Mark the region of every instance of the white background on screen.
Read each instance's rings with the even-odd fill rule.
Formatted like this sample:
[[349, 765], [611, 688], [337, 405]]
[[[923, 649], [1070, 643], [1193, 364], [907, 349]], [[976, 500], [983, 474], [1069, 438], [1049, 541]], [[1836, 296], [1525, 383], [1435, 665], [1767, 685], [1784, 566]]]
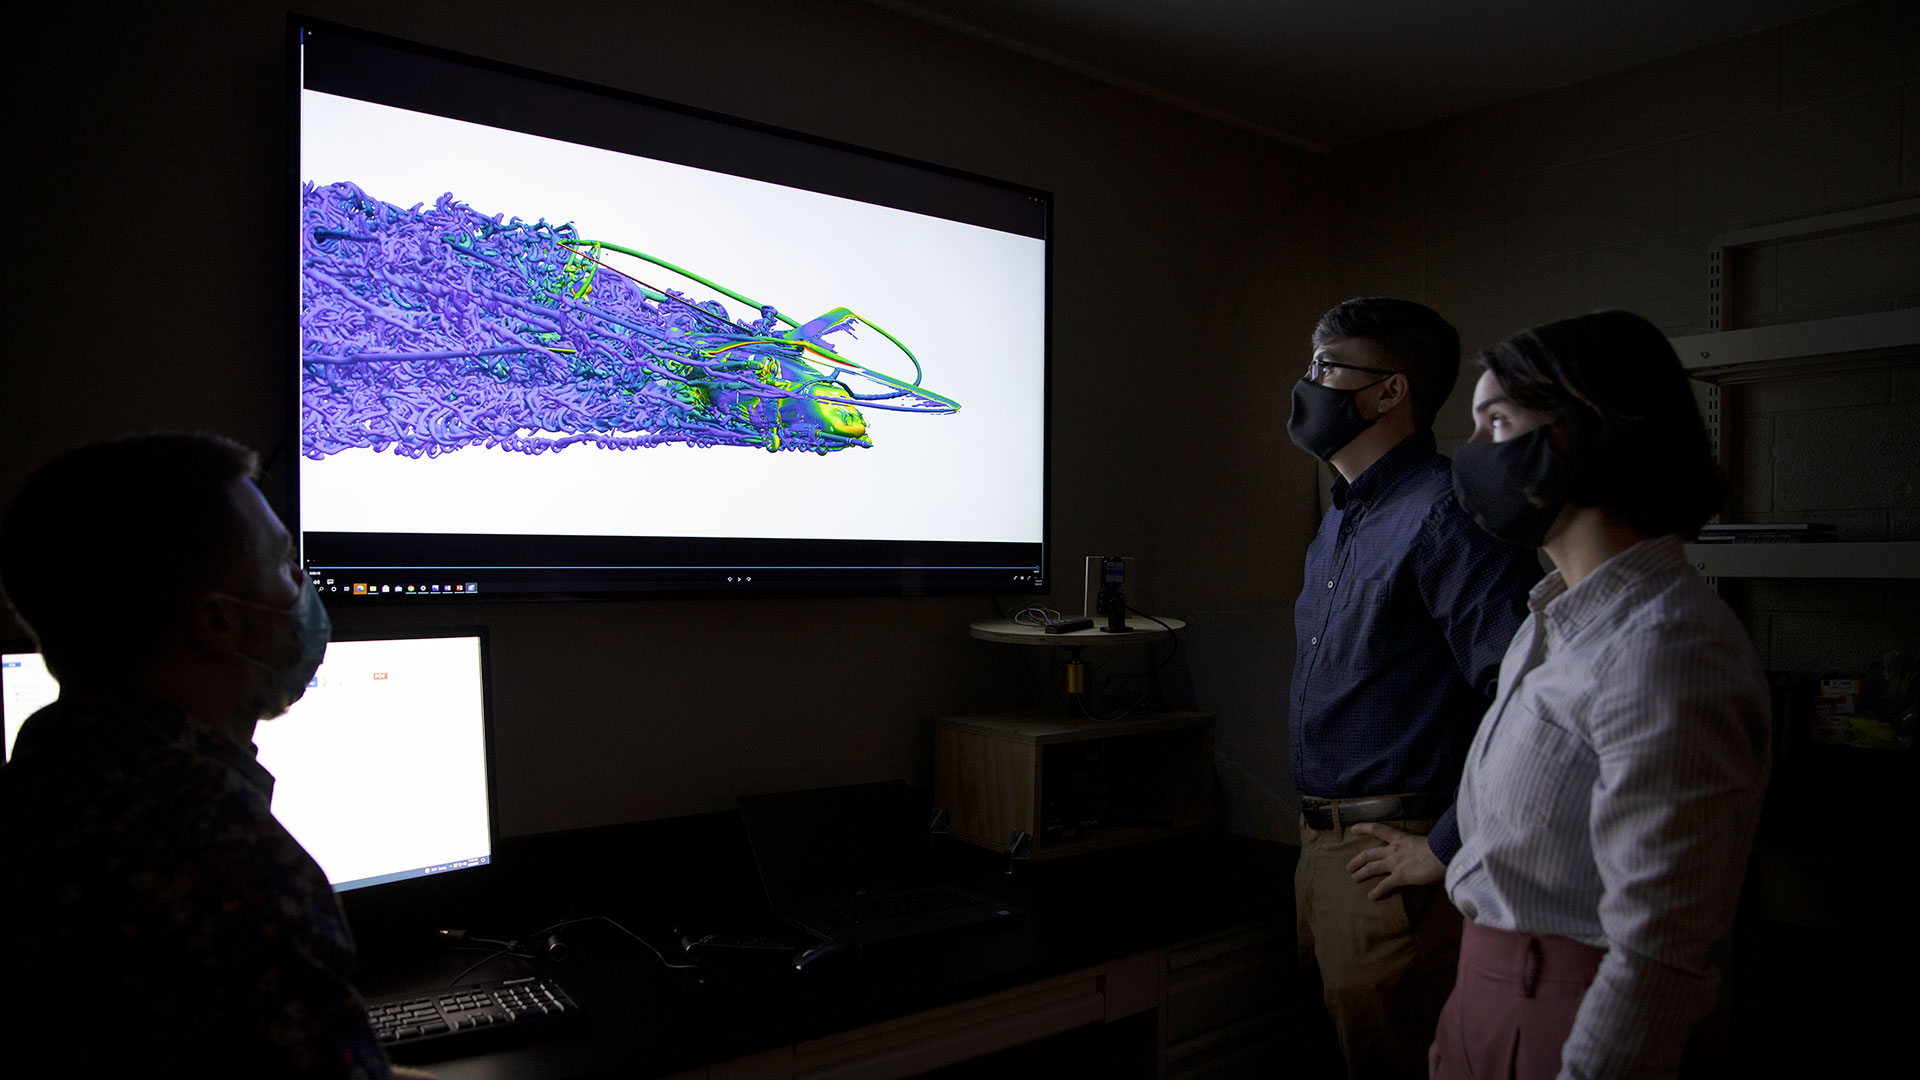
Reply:
[[[302, 176], [320, 185], [351, 180], [373, 197], [405, 208], [449, 193], [484, 214], [577, 223], [582, 235], [649, 252], [804, 321], [842, 305], [873, 320], [915, 351], [925, 369], [924, 386], [961, 404], [955, 414], [932, 416], [865, 410], [873, 446], [817, 455], [739, 447], [602, 450], [585, 444], [537, 457], [472, 446], [431, 460], [356, 449], [301, 463], [302, 522], [311, 531], [1002, 541], [1038, 541], [1041, 537], [1045, 245], [1037, 239], [699, 169], [308, 91], [302, 94]], [[716, 296], [736, 319], [756, 317], [737, 301]], [[631, 260], [622, 263], [672, 283], [667, 272]], [[890, 375], [911, 381], [911, 366], [902, 358]], [[686, 281], [697, 300], [711, 295]]]

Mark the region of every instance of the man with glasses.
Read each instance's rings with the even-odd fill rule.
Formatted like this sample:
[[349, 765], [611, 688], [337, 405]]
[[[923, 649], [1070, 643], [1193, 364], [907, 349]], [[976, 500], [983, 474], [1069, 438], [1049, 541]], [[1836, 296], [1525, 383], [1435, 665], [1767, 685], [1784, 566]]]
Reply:
[[1459, 333], [1432, 309], [1404, 300], [1359, 297], [1328, 310], [1314, 331], [1307, 372], [1293, 387], [1289, 434], [1297, 446], [1333, 467], [1332, 503], [1307, 554], [1304, 587], [1295, 608], [1296, 650], [1290, 697], [1289, 772], [1302, 798], [1301, 851], [1295, 882], [1302, 970], [1316, 974], [1351, 1078], [1425, 1076], [1425, 1053], [1454, 976], [1461, 923], [1438, 884], [1461, 842], [1452, 805], [1467, 746], [1494, 692], [1501, 656], [1526, 613], [1526, 593], [1542, 574], [1533, 550], [1494, 539], [1458, 508], [1448, 459], [1438, 453], [1430, 425], [1458, 379]]

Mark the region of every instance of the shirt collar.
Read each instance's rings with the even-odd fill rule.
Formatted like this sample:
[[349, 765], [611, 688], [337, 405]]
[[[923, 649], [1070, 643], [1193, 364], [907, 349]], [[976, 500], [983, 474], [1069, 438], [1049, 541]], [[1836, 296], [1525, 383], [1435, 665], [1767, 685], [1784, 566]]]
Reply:
[[1357, 500], [1363, 505], [1370, 503], [1408, 472], [1415, 464], [1436, 452], [1437, 446], [1435, 437], [1429, 429], [1412, 433], [1385, 453], [1350, 484], [1337, 473], [1331, 491], [1334, 507], [1344, 510], [1349, 502]]
[[1686, 559], [1680, 537], [1669, 534], [1643, 540], [1608, 559], [1571, 590], [1567, 588], [1561, 572], [1556, 568], [1530, 591], [1528, 603], [1535, 616], [1563, 637], [1576, 633], [1602, 611], [1606, 609], [1630, 586], [1655, 574], [1683, 565]]
[[241, 744], [191, 717], [187, 717], [188, 732], [187, 739], [200, 751], [234, 769], [248, 785], [257, 789], [271, 801], [275, 778], [257, 759], [257, 745], [252, 743]]
[[64, 688], [60, 702], [64, 711], [79, 718], [95, 732], [94, 739], [117, 740], [127, 739], [126, 717], [132, 716], [152, 737], [209, 757], [235, 770], [247, 784], [271, 799], [275, 777], [257, 761], [257, 746], [239, 743], [167, 701], [140, 693], [111, 691], [82, 691], [68, 695]]

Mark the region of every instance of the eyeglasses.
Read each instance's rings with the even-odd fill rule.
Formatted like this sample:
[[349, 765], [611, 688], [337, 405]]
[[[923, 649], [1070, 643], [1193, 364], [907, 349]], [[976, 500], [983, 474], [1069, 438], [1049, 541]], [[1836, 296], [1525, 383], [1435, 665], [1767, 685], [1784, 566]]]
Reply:
[[1400, 373], [1396, 371], [1335, 362], [1316, 357], [1310, 361], [1306, 374], [1306, 381], [1317, 384], [1331, 369], [1347, 369], [1385, 376]]

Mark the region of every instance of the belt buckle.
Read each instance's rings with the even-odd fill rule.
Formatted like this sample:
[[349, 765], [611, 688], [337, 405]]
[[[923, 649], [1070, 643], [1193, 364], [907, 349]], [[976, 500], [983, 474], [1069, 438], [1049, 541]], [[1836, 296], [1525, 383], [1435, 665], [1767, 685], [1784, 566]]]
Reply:
[[[1324, 831], [1337, 831], [1339, 823], [1336, 801], [1303, 796], [1301, 804], [1303, 818], [1309, 819], [1309, 827]], [[1319, 813], [1327, 813], [1330, 822], [1326, 829], [1322, 829], [1316, 822]]]

